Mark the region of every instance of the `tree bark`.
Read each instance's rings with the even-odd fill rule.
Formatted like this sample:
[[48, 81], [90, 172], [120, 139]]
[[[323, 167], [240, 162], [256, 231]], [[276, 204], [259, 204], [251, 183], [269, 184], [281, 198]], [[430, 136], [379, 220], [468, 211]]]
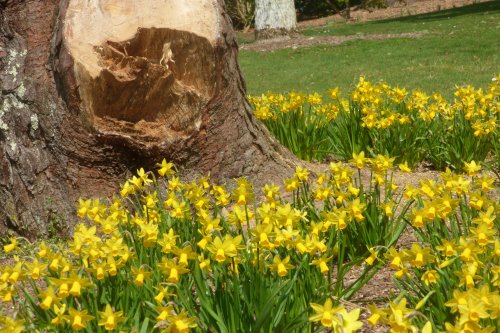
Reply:
[[0, 203], [0, 235], [8, 229], [29, 237], [69, 233], [75, 221], [75, 204], [79, 197], [111, 196], [127, 176], [141, 166], [151, 168], [164, 157], [178, 165], [185, 176], [210, 173], [217, 182], [244, 175], [259, 180], [277, 178], [291, 172], [297, 160], [274, 140], [263, 126], [257, 122], [245, 97], [246, 87], [237, 62], [238, 47], [222, 0], [186, 1], [158, 0], [126, 2], [111, 0], [0, 0]]
[[268, 39], [281, 36], [286, 36], [295, 34], [297, 24], [295, 6], [293, 0], [256, 0], [255, 25], [255, 29], [256, 39]]

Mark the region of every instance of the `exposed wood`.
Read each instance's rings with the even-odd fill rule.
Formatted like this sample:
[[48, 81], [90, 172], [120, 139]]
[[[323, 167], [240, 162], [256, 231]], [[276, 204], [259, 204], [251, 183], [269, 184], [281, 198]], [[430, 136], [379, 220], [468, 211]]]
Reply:
[[163, 157], [174, 161], [186, 176], [209, 173], [219, 182], [245, 174], [262, 182], [290, 173], [297, 160], [276, 142], [254, 117], [245, 96], [245, 85], [238, 66], [236, 40], [221, 0], [188, 1], [158, 0], [128, 2], [105, 0], [23, 0], [0, 1], [0, 200], [0, 233], [8, 228], [24, 235], [35, 236], [50, 233], [69, 232], [74, 221], [74, 205], [79, 197], [111, 195], [125, 176], [140, 166], [152, 167]]

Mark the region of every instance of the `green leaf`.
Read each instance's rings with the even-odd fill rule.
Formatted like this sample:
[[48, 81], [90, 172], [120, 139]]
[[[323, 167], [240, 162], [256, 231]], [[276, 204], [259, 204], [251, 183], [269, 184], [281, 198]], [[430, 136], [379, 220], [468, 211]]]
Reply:
[[140, 332], [141, 333], [146, 333], [148, 332], [149, 318], [145, 318], [145, 319], [141, 327]]

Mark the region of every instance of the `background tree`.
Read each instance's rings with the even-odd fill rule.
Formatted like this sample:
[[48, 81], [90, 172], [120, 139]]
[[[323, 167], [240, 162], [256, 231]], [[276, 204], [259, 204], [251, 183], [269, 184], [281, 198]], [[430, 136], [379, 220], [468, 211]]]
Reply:
[[243, 175], [253, 176], [260, 175], [259, 179], [271, 179], [290, 172], [296, 160], [270, 137], [266, 129], [256, 121], [245, 97], [246, 89], [237, 61], [237, 43], [222, 0], [139, 0], [128, 2], [105, 0], [46, 0], [42, 1], [0, 0], [0, 215], [0, 234], [8, 228], [29, 236], [69, 230], [73, 220], [76, 200], [80, 197], [107, 196], [114, 192], [127, 174], [141, 166], [152, 167], [164, 157], [178, 164], [185, 175], [210, 172], [212, 177], [220, 181]]
[[257, 39], [266, 39], [278, 36], [289, 35], [295, 33], [297, 23], [295, 7], [293, 0], [255, 0], [255, 31]]

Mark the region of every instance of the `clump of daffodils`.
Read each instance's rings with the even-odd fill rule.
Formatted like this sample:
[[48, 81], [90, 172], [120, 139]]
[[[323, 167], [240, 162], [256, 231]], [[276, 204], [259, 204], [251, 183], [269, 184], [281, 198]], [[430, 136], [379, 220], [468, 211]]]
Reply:
[[494, 179], [487, 175], [476, 175], [478, 170], [471, 162], [469, 176], [462, 176], [451, 173], [448, 169], [437, 181], [421, 181], [419, 188], [407, 188], [405, 196], [415, 198], [417, 203], [407, 218], [408, 224], [414, 229], [418, 242], [403, 247], [398, 250], [392, 247], [385, 253], [385, 257], [402, 291], [410, 291], [408, 298], [415, 308], [406, 311], [411, 314], [398, 317], [394, 315], [394, 306], [407, 305], [407, 300], [403, 299], [387, 308], [380, 310], [373, 308], [371, 321], [374, 325], [379, 320], [385, 324], [410, 327], [412, 323], [412, 316], [416, 320], [424, 317], [433, 322], [435, 328], [449, 332], [492, 332], [498, 323], [500, 296], [498, 291], [500, 284], [500, 242], [499, 233], [500, 221], [498, 217], [500, 209], [497, 198], [498, 194], [494, 185]]
[[[442, 174], [441, 180], [423, 180], [418, 188], [398, 189], [391, 176], [395, 167], [393, 158], [381, 155], [369, 158], [362, 152], [353, 155], [350, 164], [334, 163], [313, 181], [307, 169], [298, 166], [292, 177], [285, 179], [282, 185], [268, 184], [258, 191], [246, 178], [236, 179], [232, 188], [212, 183], [208, 177], [191, 182], [181, 181], [172, 164], [162, 160], [156, 173], [140, 169], [122, 185], [120, 192], [110, 200], [88, 199], [79, 201], [76, 214], [82, 220], [76, 225], [72, 239], [66, 242], [38, 242], [34, 251], [26, 252], [22, 239], [10, 238], [2, 250], [13, 259], [0, 269], [0, 303], [15, 306], [18, 316], [0, 316], [0, 330], [12, 332], [35, 331], [123, 331], [180, 332], [216, 330], [230, 332], [249, 330], [300, 332], [309, 326], [326, 328], [338, 332], [354, 332], [361, 328], [360, 309], [347, 310], [332, 300], [349, 299], [386, 261], [395, 272], [395, 277], [408, 292], [408, 296], [391, 302], [387, 308], [372, 308], [369, 323], [387, 323], [395, 332], [439, 329], [472, 331], [492, 327], [497, 317], [499, 275], [498, 204], [492, 198], [495, 191], [494, 179], [478, 173], [471, 162], [471, 176], [460, 176], [448, 171]], [[419, 241], [406, 248], [393, 248], [406, 225], [415, 228]], [[363, 273], [353, 284], [344, 284], [345, 273], [356, 265], [362, 267]], [[360, 176], [366, 168], [372, 179], [363, 181]], [[282, 192], [289, 192], [291, 200], [282, 199]], [[409, 172], [408, 164], [402, 163], [399, 169]]]
[[[395, 158], [398, 163], [406, 161], [413, 166], [425, 160], [431, 163], [437, 168], [443, 169], [447, 166], [457, 170], [465, 170], [464, 163], [473, 160], [480, 162], [485, 161], [490, 153], [496, 155], [500, 150], [499, 122], [500, 82], [496, 79], [485, 89], [479, 89], [469, 86], [457, 86], [452, 101], [447, 100], [439, 93], [429, 94], [417, 89], [412, 91], [382, 82], [374, 84], [362, 76], [351, 92], [344, 98], [338, 88], [331, 89], [326, 97], [318, 93], [305, 94], [293, 92], [286, 94], [267, 93], [260, 96], [250, 96], [249, 99], [254, 108], [255, 116], [262, 121], [279, 141], [302, 159], [322, 159], [328, 154], [347, 159], [354, 153], [371, 151], [374, 155], [388, 153]], [[500, 166], [496, 157], [496, 169]]]
[[[109, 201], [98, 199], [80, 199], [76, 213], [82, 221], [76, 225], [71, 241], [57, 243], [39, 242], [33, 253], [26, 253], [15, 237], [4, 246], [5, 253], [15, 254], [13, 264], [0, 268], [0, 302], [17, 306], [21, 320], [2, 316], [0, 328], [14, 331], [47, 330], [89, 330], [93, 331], [138, 330], [169, 332], [185, 332], [192, 330], [226, 329], [236, 332], [250, 325], [276, 325], [277, 329], [298, 318], [301, 329], [309, 324], [307, 314], [314, 299], [333, 294], [349, 298], [356, 290], [343, 287], [343, 275], [338, 273], [334, 291], [332, 283], [333, 262], [350, 267], [360, 262], [352, 259], [339, 260], [338, 253], [345, 250], [348, 244], [345, 239], [348, 225], [365, 221], [366, 198], [353, 176], [354, 172], [346, 165], [332, 164], [329, 174], [324, 174], [312, 185], [308, 169], [298, 167], [292, 178], [284, 179], [283, 188], [293, 196], [291, 203], [282, 199], [280, 185], [266, 184], [259, 193], [245, 178], [237, 179], [231, 191], [222, 185], [212, 184], [207, 177], [188, 183], [182, 182], [176, 174], [174, 166], [164, 160], [158, 167], [157, 174], [140, 169], [122, 185], [120, 193]], [[275, 322], [258, 318], [265, 300], [276, 302], [269, 309], [289, 308], [289, 316]], [[214, 307], [229, 306], [226, 312], [214, 313]], [[347, 321], [357, 313], [340, 313]], [[348, 328], [350, 324], [339, 321], [339, 327]], [[311, 211], [316, 205], [323, 205], [322, 209]], [[264, 312], [271, 319], [275, 312]], [[260, 288], [251, 284], [261, 280]], [[366, 266], [366, 272], [378, 269]], [[262, 199], [257, 203], [255, 198], [259, 195]]]

